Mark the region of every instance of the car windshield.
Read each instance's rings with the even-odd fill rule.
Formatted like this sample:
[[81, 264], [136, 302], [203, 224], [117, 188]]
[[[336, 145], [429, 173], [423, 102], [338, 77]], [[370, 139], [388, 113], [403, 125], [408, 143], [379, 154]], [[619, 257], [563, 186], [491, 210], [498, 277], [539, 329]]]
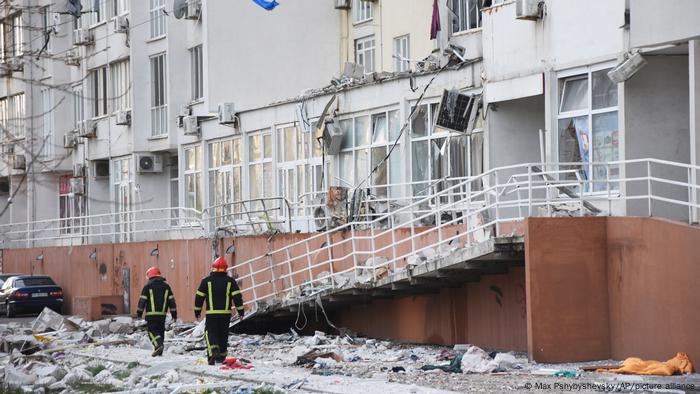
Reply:
[[18, 288], [23, 287], [46, 286], [55, 285], [55, 282], [51, 278], [47, 277], [30, 277], [28, 278], [17, 279], [15, 282], [15, 287]]

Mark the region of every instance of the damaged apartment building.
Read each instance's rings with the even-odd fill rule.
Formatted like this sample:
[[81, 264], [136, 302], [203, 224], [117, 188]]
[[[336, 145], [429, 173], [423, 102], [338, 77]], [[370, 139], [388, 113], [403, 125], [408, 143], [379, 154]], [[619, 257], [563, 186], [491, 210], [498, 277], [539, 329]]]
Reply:
[[[285, 1], [268, 11], [249, 1], [179, 0], [121, 0], [77, 1], [17, 0], [2, 3], [2, 37], [0, 225], [3, 270], [51, 271], [48, 248], [61, 260], [83, 265], [101, 279], [88, 289], [64, 287], [77, 294], [124, 295], [127, 310], [147, 264], [169, 266], [184, 292], [194, 287], [193, 272], [206, 271], [206, 260], [215, 252], [229, 257], [249, 308], [281, 318], [296, 315], [305, 303], [335, 302], [334, 319], [370, 335], [433, 343], [467, 343], [528, 351], [538, 362], [618, 357], [645, 342], [645, 353], [662, 359], [676, 345], [700, 351], [700, 342], [679, 335], [655, 346], [645, 339], [668, 323], [628, 315], [640, 310], [641, 283], [612, 284], [630, 276], [629, 258], [641, 258], [644, 278], [666, 276], [687, 299], [700, 299], [690, 281], [698, 215], [698, 133], [700, 129], [700, 28], [692, 16], [700, 14], [700, 6], [694, 0], [679, 0], [664, 8], [649, 0], [513, 0], [325, 0]], [[691, 333], [700, 326], [695, 313], [683, 314], [679, 305], [668, 322]], [[574, 304], [582, 312], [559, 326], [545, 316]], [[617, 336], [628, 327], [653, 326], [628, 341]], [[674, 267], [664, 266], [664, 249], [674, 248]], [[418, 322], [416, 330], [402, 331], [399, 326]], [[583, 339], [564, 353], [571, 338]]]

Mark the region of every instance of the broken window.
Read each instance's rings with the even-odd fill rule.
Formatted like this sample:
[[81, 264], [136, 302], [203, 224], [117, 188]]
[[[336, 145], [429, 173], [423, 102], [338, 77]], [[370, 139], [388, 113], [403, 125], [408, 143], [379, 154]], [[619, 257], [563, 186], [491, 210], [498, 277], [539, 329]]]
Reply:
[[435, 183], [435, 187], [431, 187], [434, 181], [444, 178], [450, 178], [467, 176], [469, 134], [449, 135], [443, 132], [436, 132], [434, 128], [437, 117], [438, 103], [421, 105], [415, 111], [415, 116], [411, 124], [411, 140], [413, 196], [424, 196], [441, 190], [445, 187], [445, 183]]
[[613, 190], [617, 190], [618, 184], [615, 180], [619, 178], [619, 166], [600, 164], [619, 160], [618, 103], [617, 86], [606, 76], [608, 69], [590, 70], [583, 74], [559, 79], [558, 148], [558, 160], [563, 163], [583, 163], [579, 165], [566, 165], [560, 169], [567, 172], [560, 175], [560, 179], [575, 180], [583, 180], [583, 192]]
[[451, 0], [452, 26], [452, 32], [455, 33], [475, 29], [481, 27], [481, 14], [480, 9], [483, 4], [483, 0]]
[[404, 35], [393, 39], [394, 71], [399, 72], [408, 71], [410, 68], [410, 60], [409, 35]]
[[359, 23], [367, 21], [373, 18], [373, 6], [372, 1], [368, 0], [354, 0], [353, 8], [354, 10], [354, 22]]
[[319, 143], [313, 138], [313, 134], [304, 132], [299, 127], [289, 126], [278, 128], [278, 146], [284, 146], [284, 149], [279, 149], [278, 168], [278, 183], [281, 188], [282, 194], [289, 202], [295, 206], [291, 215], [299, 217], [310, 216], [314, 213], [310, 209], [306, 208], [323, 189], [323, 177], [322, 154]]
[[[355, 118], [341, 120], [339, 124], [344, 133], [344, 139], [339, 157], [339, 170], [338, 177], [341, 185], [352, 187], [358, 185], [364, 181], [363, 188], [369, 188], [372, 195], [377, 198], [383, 199], [388, 196], [387, 184], [401, 182], [401, 158], [400, 146], [396, 147], [388, 160], [384, 160], [394, 142], [399, 135], [400, 128], [398, 110], [394, 110], [353, 117]], [[401, 189], [392, 187], [394, 197], [399, 195]]]
[[365, 73], [370, 73], [375, 71], [375, 43], [374, 36], [367, 37], [355, 40], [355, 44], [356, 64], [363, 66]]

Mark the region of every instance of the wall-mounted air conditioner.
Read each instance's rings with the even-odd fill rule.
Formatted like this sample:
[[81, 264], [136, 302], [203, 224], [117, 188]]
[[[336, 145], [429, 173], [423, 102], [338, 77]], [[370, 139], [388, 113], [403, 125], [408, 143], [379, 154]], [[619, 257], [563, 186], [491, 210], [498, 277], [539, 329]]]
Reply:
[[137, 172], [140, 173], [159, 173], [163, 171], [163, 164], [161, 155], [147, 154], [136, 154]]
[[193, 20], [197, 20], [200, 18], [201, 8], [201, 0], [187, 0], [187, 10], [185, 18], [188, 19]]
[[81, 163], [75, 163], [73, 167], [73, 176], [76, 177], [81, 177], [85, 175], [84, 172], [84, 165]]
[[331, 155], [337, 154], [340, 152], [343, 136], [343, 130], [336, 124], [332, 122], [327, 122], [325, 126], [323, 133], [323, 140], [325, 144], [327, 153]]
[[97, 135], [97, 123], [93, 120], [89, 119], [87, 120], [83, 120], [78, 123], [78, 131], [77, 133], [79, 137], [86, 138], [95, 138]]
[[64, 58], [64, 63], [67, 65], [76, 66], [80, 66], [80, 58], [79, 54], [75, 51], [71, 51], [67, 52]]
[[335, 7], [337, 9], [350, 9], [351, 7], [351, 0], [336, 0]]
[[177, 127], [182, 128], [184, 127], [184, 118], [188, 116], [192, 115], [192, 108], [188, 105], [181, 105], [179, 113], [177, 117]]
[[22, 171], [26, 170], [26, 156], [22, 154], [16, 154], [11, 157], [12, 159], [12, 169], [14, 170], [18, 170]]
[[127, 126], [131, 125], [131, 111], [129, 110], [121, 110], [116, 113], [116, 125], [122, 125]]
[[535, 21], [540, 19], [543, 17], [544, 9], [544, 0], [516, 0], [516, 19], [527, 20], [533, 20]]
[[82, 177], [72, 177], [74, 178], [70, 178], [70, 185], [71, 193], [75, 195], [84, 195], [85, 193], [85, 185], [84, 178]]
[[113, 31], [116, 33], [128, 33], [129, 29], [129, 20], [127, 16], [125, 15], [119, 15], [113, 19]]
[[78, 141], [77, 136], [73, 133], [71, 132], [67, 132], [63, 137], [63, 144], [64, 148], [70, 149], [75, 148], [78, 143]]
[[83, 28], [79, 29], [75, 29], [73, 32], [73, 44], [77, 46], [85, 46], [90, 45], [94, 42], [92, 32], [88, 29]]
[[223, 103], [218, 105], [218, 119], [220, 124], [235, 124], [236, 120], [235, 108], [234, 103]]
[[20, 56], [15, 56], [17, 57], [12, 57], [6, 60], [6, 64], [9, 70], [13, 71], [14, 72], [19, 72], [23, 71], [24, 65], [23, 58]]
[[197, 116], [184, 116], [183, 121], [184, 135], [199, 135], [200, 131], [200, 128]]

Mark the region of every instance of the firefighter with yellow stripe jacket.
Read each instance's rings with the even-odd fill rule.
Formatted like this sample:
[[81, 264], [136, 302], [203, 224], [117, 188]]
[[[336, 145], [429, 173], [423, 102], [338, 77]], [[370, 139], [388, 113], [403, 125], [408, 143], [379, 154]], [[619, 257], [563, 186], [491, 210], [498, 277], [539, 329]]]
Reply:
[[207, 348], [207, 356], [209, 365], [222, 362], [227, 356], [228, 339], [231, 316], [231, 309], [235, 306], [239, 317], [243, 317], [245, 312], [241, 292], [235, 280], [227, 274], [227, 263], [224, 257], [218, 257], [212, 264], [212, 272], [201, 281], [195, 297], [195, 316], [199, 320], [204, 304], [206, 310], [205, 333], [205, 340]]
[[138, 302], [137, 315], [140, 319], [145, 310], [145, 317], [149, 338], [154, 346], [153, 357], [162, 356], [164, 347], [165, 324], [167, 311], [169, 310], [174, 321], [177, 319], [177, 314], [175, 298], [171, 287], [167, 284], [158, 267], [151, 267], [145, 272], [149, 280], [142, 290], [141, 295]]

